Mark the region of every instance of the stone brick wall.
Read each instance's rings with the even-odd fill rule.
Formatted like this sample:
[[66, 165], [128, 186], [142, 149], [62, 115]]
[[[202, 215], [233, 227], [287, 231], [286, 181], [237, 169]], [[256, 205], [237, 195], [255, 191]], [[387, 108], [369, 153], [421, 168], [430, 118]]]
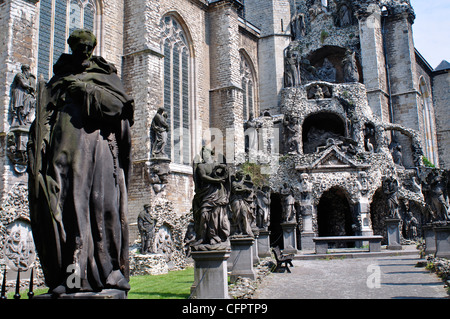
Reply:
[[436, 118], [436, 126], [440, 167], [446, 169], [450, 169], [450, 119], [448, 115], [449, 114], [450, 96], [450, 70], [446, 70], [434, 75], [433, 84], [433, 101], [435, 109]]
[[291, 18], [290, 1], [286, 0], [267, 0], [263, 1], [255, 0], [245, 0], [246, 12], [246, 19], [261, 30], [261, 38], [259, 42], [259, 66], [261, 64], [259, 78], [259, 101], [261, 110], [271, 110], [271, 114], [279, 114], [280, 111], [279, 106], [281, 96], [280, 94], [283, 87], [284, 59], [284, 49], [289, 45], [290, 39], [290, 22]]
[[2, 70], [0, 77], [0, 145], [2, 146], [0, 152], [0, 192], [2, 200], [11, 187], [17, 183], [27, 183], [27, 176], [15, 174], [12, 166], [6, 156], [6, 143], [5, 139], [10, 127], [10, 95], [11, 85], [16, 74], [21, 72], [21, 65], [26, 64], [30, 65], [32, 73], [36, 75], [36, 55], [37, 39], [36, 37], [38, 25], [37, 16], [37, 5], [34, 1], [18, 0], [16, 1], [8, 1], [0, 4], [0, 27], [2, 30], [0, 37], [0, 70]]
[[367, 89], [368, 100], [373, 112], [384, 121], [390, 122], [390, 118], [386, 72], [386, 63], [384, 51], [384, 45], [382, 32], [381, 11], [376, 11], [367, 17], [361, 17], [359, 21], [359, 29], [362, 61], [364, 81]]
[[[206, 6], [204, 1], [177, 1], [173, 0], [159, 1], [137, 1], [125, 1], [125, 36], [123, 66], [123, 79], [127, 90], [135, 101], [135, 123], [133, 127], [133, 174], [129, 189], [129, 208], [130, 242], [138, 238], [136, 223], [138, 214], [143, 209], [143, 205], [151, 203], [155, 195], [149, 181], [148, 171], [151, 147], [150, 142], [150, 130], [151, 122], [158, 108], [163, 106], [163, 70], [164, 56], [161, 49], [161, 37], [160, 22], [165, 15], [172, 15], [182, 26], [191, 50], [191, 92], [190, 96], [191, 118], [192, 157], [198, 152], [202, 139], [203, 127], [209, 127], [209, 52], [207, 22]], [[190, 211], [193, 195], [192, 168], [189, 166], [171, 165], [171, 175], [164, 191], [165, 197], [174, 203], [177, 214], [185, 214]]]
[[[227, 1], [221, 1], [211, 6], [209, 10], [210, 41], [211, 77], [210, 110], [210, 123], [211, 127], [219, 129], [222, 133], [224, 138], [223, 146], [230, 142], [235, 146], [234, 150], [224, 149], [224, 153], [228, 159], [233, 160], [239, 150], [244, 150], [243, 106], [240, 70], [239, 35], [239, 25], [237, 9], [234, 4]], [[234, 136], [227, 134], [227, 131], [233, 130]]]
[[102, 40], [101, 43], [101, 55], [109, 62], [114, 64], [117, 68], [120, 75], [122, 66], [122, 60], [124, 44], [124, 2], [128, 2], [123, 0], [103, 0], [101, 8], [101, 28], [100, 32]]

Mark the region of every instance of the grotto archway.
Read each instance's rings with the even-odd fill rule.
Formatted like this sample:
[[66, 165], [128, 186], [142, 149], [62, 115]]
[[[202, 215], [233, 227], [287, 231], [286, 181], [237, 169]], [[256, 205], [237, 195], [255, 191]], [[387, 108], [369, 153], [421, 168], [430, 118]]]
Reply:
[[[312, 74], [308, 72], [302, 72], [302, 83], [308, 83], [319, 80], [335, 83], [344, 83], [345, 81], [344, 75], [343, 62], [346, 57], [347, 49], [342, 47], [329, 45], [326, 45], [306, 55], [306, 59], [309, 63], [310, 69], [316, 70]], [[332, 76], [325, 78], [319, 74], [322, 72], [320, 70], [328, 63], [334, 70]], [[359, 78], [358, 82], [363, 83], [362, 68], [359, 55], [359, 50], [355, 48], [357, 53], [356, 66], [359, 74]]]
[[385, 219], [388, 218], [388, 214], [387, 199], [384, 193], [382, 188], [380, 187], [374, 194], [372, 202], [370, 206], [370, 214], [372, 226], [373, 231], [374, 235], [379, 235], [383, 236], [382, 244], [387, 244], [387, 239]]
[[270, 246], [273, 247], [279, 246], [281, 250], [284, 248], [283, 235], [281, 224], [282, 220], [282, 210], [281, 195], [274, 193], [271, 194], [270, 215], [270, 223], [269, 227], [270, 235]]
[[354, 236], [358, 232], [357, 221], [354, 216], [352, 207], [344, 190], [336, 187], [324, 192], [317, 207], [318, 231], [319, 237], [336, 236]]
[[331, 138], [336, 139], [346, 136], [346, 127], [342, 118], [335, 113], [327, 112], [320, 112], [308, 116], [303, 123], [303, 130], [302, 134], [303, 142], [303, 150], [304, 154], [310, 154], [316, 152], [318, 146], [326, 146], [327, 139]]

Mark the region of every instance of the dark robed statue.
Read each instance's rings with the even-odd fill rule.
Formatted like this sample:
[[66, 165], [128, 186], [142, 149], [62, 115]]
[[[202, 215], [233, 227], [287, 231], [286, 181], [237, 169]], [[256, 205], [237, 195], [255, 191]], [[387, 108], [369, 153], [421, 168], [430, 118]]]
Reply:
[[151, 132], [152, 154], [152, 158], [169, 158], [165, 152], [165, 147], [167, 143], [169, 126], [167, 119], [168, 115], [164, 110], [164, 108], [159, 108], [151, 123]]
[[228, 217], [228, 208], [230, 191], [228, 167], [224, 164], [217, 163], [213, 158], [214, 152], [204, 147], [203, 146], [201, 156], [195, 163], [194, 169], [195, 195], [193, 201], [193, 214], [197, 241], [192, 245], [192, 249], [197, 250], [221, 250], [229, 248], [230, 223]]
[[129, 177], [131, 142], [130, 127], [133, 123], [134, 102], [125, 92], [115, 67], [100, 57], [92, 55], [97, 40], [90, 31], [76, 29], [67, 40], [73, 54], [62, 54], [54, 67], [54, 76], [40, 92], [36, 119], [30, 131], [29, 156], [29, 192], [30, 212], [33, 234], [46, 282], [53, 294], [94, 291], [109, 289], [129, 290], [128, 234], [127, 217], [127, 186]]

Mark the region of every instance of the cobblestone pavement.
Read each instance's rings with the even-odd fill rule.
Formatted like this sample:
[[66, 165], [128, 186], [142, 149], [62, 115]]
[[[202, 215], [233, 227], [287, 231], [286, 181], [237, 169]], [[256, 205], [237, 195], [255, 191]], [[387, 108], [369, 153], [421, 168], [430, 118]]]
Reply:
[[398, 255], [400, 256], [361, 258], [342, 258], [307, 260], [293, 260], [294, 267], [290, 267], [292, 273], [273, 273], [266, 277], [254, 294], [253, 299], [382, 299], [439, 298], [449, 298], [443, 281], [434, 274], [428, 271], [423, 267], [416, 267], [417, 261], [425, 261], [416, 255]]

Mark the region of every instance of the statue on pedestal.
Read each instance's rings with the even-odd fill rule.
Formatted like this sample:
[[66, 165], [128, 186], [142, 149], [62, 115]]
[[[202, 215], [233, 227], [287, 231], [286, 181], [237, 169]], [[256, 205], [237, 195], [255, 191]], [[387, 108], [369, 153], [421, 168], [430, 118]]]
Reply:
[[284, 76], [284, 87], [297, 87], [301, 85], [300, 66], [301, 58], [298, 51], [294, 47], [290, 45], [285, 49], [284, 58], [285, 69]]
[[262, 127], [262, 125], [255, 120], [253, 112], [250, 112], [248, 121], [246, 122], [244, 126], [245, 132], [246, 138], [247, 136], [245, 148], [246, 146], [246, 152], [253, 154], [258, 151], [258, 129]]
[[322, 67], [318, 69], [317, 74], [320, 80], [323, 81], [334, 83], [336, 82], [336, 69], [333, 64], [333, 63], [330, 62], [328, 58], [325, 58], [323, 62], [323, 63]]
[[256, 225], [261, 229], [267, 230], [270, 224], [270, 214], [271, 194], [271, 190], [269, 186], [264, 186], [257, 189], [256, 194]]
[[401, 167], [403, 167], [403, 163], [402, 146], [398, 141], [398, 138], [394, 136], [393, 140], [389, 146], [393, 160], [395, 164]]
[[169, 127], [168, 121], [168, 116], [164, 109], [165, 108], [159, 108], [151, 123], [151, 134], [150, 134], [152, 146], [151, 151], [151, 157], [156, 159], [161, 158], [167, 159], [168, 157], [165, 152], [165, 148], [167, 143]]
[[398, 192], [399, 188], [398, 181], [392, 176], [388, 176], [385, 180], [383, 184], [383, 189], [385, 196], [386, 194], [387, 199], [389, 218], [394, 219], [400, 219], [399, 208]]
[[194, 165], [194, 172], [195, 194], [193, 201], [193, 214], [197, 241], [191, 245], [193, 250], [223, 250], [229, 248], [230, 223], [228, 217], [228, 209], [230, 190], [229, 174], [227, 165], [218, 163], [213, 159], [214, 151], [203, 147], [201, 154], [201, 158], [195, 160]]
[[441, 172], [437, 171], [432, 171], [428, 177], [427, 182], [424, 186], [424, 190], [426, 193], [426, 197], [428, 206], [431, 211], [431, 215], [435, 221], [446, 221], [450, 220], [450, 207], [448, 195], [447, 190], [447, 181], [445, 176]]
[[289, 223], [294, 223], [296, 219], [295, 199], [293, 195], [293, 191], [291, 187], [286, 183], [284, 183], [282, 188], [280, 192], [282, 199], [282, 222]]
[[36, 101], [35, 93], [36, 79], [34, 75], [30, 73], [30, 65], [24, 64], [21, 68], [21, 73], [16, 74], [11, 87], [11, 110], [13, 117], [11, 126], [23, 126], [30, 125], [33, 119], [34, 113], [35, 113]]
[[232, 235], [254, 237], [252, 230], [252, 222], [254, 218], [255, 209], [254, 204], [254, 198], [253, 183], [249, 175], [244, 175], [243, 171], [238, 171], [232, 181], [231, 186], [230, 209], [231, 207], [233, 226], [234, 230]]
[[298, 117], [287, 114], [284, 118], [283, 122], [284, 130], [285, 145], [288, 153], [300, 154], [301, 136], [300, 138], [301, 130]]
[[302, 13], [297, 13], [294, 17], [291, 22], [291, 32], [292, 40], [297, 40], [301, 39], [306, 36], [306, 22], [305, 15]]
[[155, 229], [157, 221], [151, 216], [149, 211], [150, 205], [144, 205], [144, 210], [139, 213], [138, 220], [138, 228], [141, 238], [141, 248], [140, 253], [145, 254], [154, 253], [153, 249], [153, 245], [155, 234]]
[[19, 174], [25, 173], [26, 171], [28, 159], [27, 150], [28, 136], [31, 123], [34, 120], [36, 104], [36, 98], [35, 94], [36, 88], [36, 79], [30, 72], [30, 65], [24, 64], [21, 68], [21, 73], [17, 73], [11, 86], [11, 98], [10, 103], [11, 123], [11, 127], [10, 131], [7, 135], [6, 142], [6, 153], [14, 167], [15, 172]]
[[34, 238], [47, 285], [54, 296], [75, 292], [96, 292], [106, 289], [129, 290], [129, 246], [127, 217], [128, 213], [127, 189], [131, 164], [131, 125], [133, 125], [134, 101], [127, 95], [114, 66], [101, 57], [92, 55], [98, 41], [91, 31], [77, 29], [71, 34], [68, 41], [72, 54], [62, 54], [54, 67], [54, 76], [40, 92], [36, 118], [30, 129], [29, 156], [29, 197], [31, 224]]
[[344, 82], [358, 82], [359, 80], [359, 72], [357, 66], [356, 53], [351, 51], [352, 50], [347, 50], [346, 53], [345, 57], [343, 61]]

